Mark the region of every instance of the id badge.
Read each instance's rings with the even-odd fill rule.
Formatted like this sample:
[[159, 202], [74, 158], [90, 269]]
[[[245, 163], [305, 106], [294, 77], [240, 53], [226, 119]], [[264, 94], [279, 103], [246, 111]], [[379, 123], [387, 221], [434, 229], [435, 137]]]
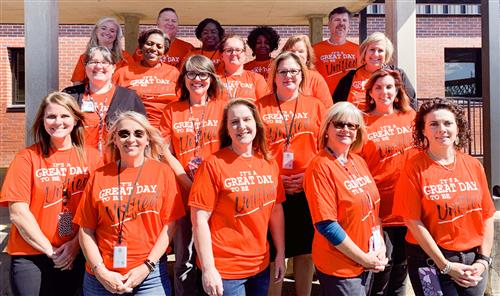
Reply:
[[294, 155], [294, 153], [289, 151], [284, 151], [283, 153], [283, 157], [282, 168], [285, 169], [293, 169]]
[[380, 226], [376, 226], [372, 228], [372, 235], [370, 239], [370, 251], [375, 252], [381, 249], [382, 245], [382, 242], [383, 238], [382, 238]]
[[189, 170], [190, 177], [193, 179], [194, 177], [194, 175], [201, 164], [202, 162], [202, 158], [199, 156], [195, 156], [190, 159], [187, 166], [188, 166]]
[[58, 234], [60, 237], [71, 236], [73, 235], [73, 231], [74, 229], [72, 219], [73, 221], [73, 217], [72, 213], [68, 211], [65, 211], [58, 214]]
[[435, 267], [418, 267], [418, 272], [421, 284], [423, 291], [426, 296], [443, 296], [444, 294], [441, 288], [438, 273]]
[[113, 268], [126, 268], [127, 266], [127, 247], [125, 243], [121, 243], [121, 244], [116, 243], [114, 246], [113, 251]]
[[82, 101], [81, 110], [83, 112], [94, 112], [95, 110], [94, 102], [92, 101]]

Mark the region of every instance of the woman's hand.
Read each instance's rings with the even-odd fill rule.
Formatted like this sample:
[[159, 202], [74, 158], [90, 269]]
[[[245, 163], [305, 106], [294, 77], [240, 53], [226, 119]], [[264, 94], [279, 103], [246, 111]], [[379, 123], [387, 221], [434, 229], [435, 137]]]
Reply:
[[78, 240], [78, 236], [76, 236], [73, 239], [63, 244], [58, 248], [54, 249], [54, 255], [51, 257], [54, 263], [54, 267], [63, 270], [71, 270], [72, 266], [73, 266], [73, 262], [79, 252], [80, 248], [79, 242]]
[[123, 276], [127, 279], [124, 284], [127, 287], [134, 288], [143, 282], [150, 272], [148, 268], [145, 264], [142, 264], [132, 269], [126, 274]]
[[103, 266], [96, 270], [95, 275], [99, 282], [102, 284], [105, 289], [111, 293], [123, 294], [126, 293], [130, 293], [134, 290], [132, 288], [125, 285], [124, 282], [128, 279], [119, 273], [111, 271]]
[[448, 274], [457, 284], [463, 287], [469, 287], [476, 286], [482, 279], [482, 277], [475, 274], [476, 272], [476, 267], [473, 266], [455, 262], [450, 262], [451, 268]]
[[385, 256], [385, 249], [383, 253], [380, 252], [383, 250], [379, 250], [376, 252], [371, 252], [365, 253], [364, 259], [362, 264], [364, 268], [368, 270], [376, 273], [379, 272], [384, 271], [385, 267], [388, 262], [388, 260]]
[[215, 267], [210, 267], [212, 268], [205, 269], [202, 273], [202, 278], [203, 288], [206, 293], [211, 296], [222, 296], [223, 294], [223, 288], [222, 279], [219, 273]]
[[284, 253], [280, 253], [282, 254], [276, 254], [275, 260], [274, 262], [275, 266], [274, 271], [274, 283], [278, 283], [282, 281], [283, 281], [285, 274], [286, 270], [285, 263], [285, 257]]
[[305, 174], [301, 173], [299, 174], [287, 176], [285, 175], [281, 175], [282, 180], [285, 191], [288, 194], [293, 194], [298, 193], [303, 191], [303, 179], [304, 175]]

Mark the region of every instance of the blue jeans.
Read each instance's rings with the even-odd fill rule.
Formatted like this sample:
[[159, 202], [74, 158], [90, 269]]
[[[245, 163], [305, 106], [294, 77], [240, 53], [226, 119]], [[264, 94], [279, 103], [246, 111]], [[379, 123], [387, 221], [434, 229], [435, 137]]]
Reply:
[[154, 271], [149, 274], [143, 282], [133, 289], [133, 292], [128, 294], [117, 294], [111, 293], [105, 289], [103, 285], [99, 282], [95, 276], [86, 272], [84, 277], [83, 286], [83, 296], [96, 296], [127, 295], [142, 295], [146, 296], [153, 295], [160, 295], [171, 296], [171, 290], [168, 276], [166, 262], [160, 261], [157, 267]]
[[362, 296], [369, 295], [371, 286], [372, 284], [373, 276], [371, 272], [365, 272], [361, 273], [358, 277], [347, 278], [343, 278], [325, 274], [316, 269], [316, 274], [318, 279], [320, 283], [320, 290], [321, 296], [328, 296], [333, 295], [338, 296], [342, 295], [349, 296]]
[[[414, 292], [416, 296], [426, 296], [423, 290], [422, 285], [418, 271], [420, 267], [435, 267], [433, 262], [421, 248], [417, 245], [406, 243], [406, 250], [408, 266], [408, 271]], [[442, 274], [438, 271], [437, 272], [439, 283], [444, 296], [471, 296], [484, 295], [488, 277], [488, 269], [482, 275], [482, 279], [476, 286], [465, 288], [460, 286], [453, 281], [449, 275]], [[463, 264], [470, 265], [475, 261], [475, 252], [477, 248], [475, 248], [470, 250], [461, 252], [441, 249], [441, 251], [446, 259], [452, 262], [458, 262]]]
[[263, 271], [253, 276], [244, 279], [240, 279], [232, 280], [223, 279], [224, 296], [267, 296], [270, 278], [270, 271], [269, 267]]

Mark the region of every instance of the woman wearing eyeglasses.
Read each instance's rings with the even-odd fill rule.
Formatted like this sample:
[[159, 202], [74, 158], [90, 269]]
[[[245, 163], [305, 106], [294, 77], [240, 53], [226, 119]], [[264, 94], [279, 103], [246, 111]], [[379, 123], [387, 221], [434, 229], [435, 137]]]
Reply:
[[[187, 202], [195, 173], [202, 161], [220, 148], [219, 135], [223, 111], [226, 102], [217, 98], [221, 91], [222, 87], [211, 60], [201, 55], [195, 55], [188, 58], [183, 64], [176, 88], [180, 95], [179, 101], [169, 104], [165, 110], [165, 120], [161, 125], [162, 135], [165, 140], [167, 149], [165, 157], [177, 176], [177, 180], [180, 187], [185, 208], [188, 212]], [[176, 257], [175, 268], [175, 283], [176, 295], [199, 295], [195, 259], [190, 216], [186, 216], [178, 221], [178, 227], [174, 239], [174, 245]]]
[[112, 54], [107, 47], [98, 46], [91, 48], [86, 52], [84, 60], [86, 77], [88, 77], [88, 83], [72, 86], [62, 90], [74, 97], [84, 115], [84, 135], [86, 144], [98, 149], [102, 159], [106, 142], [108, 129], [118, 114], [124, 111], [135, 111], [145, 115], [146, 113], [144, 105], [135, 91], [116, 85], [111, 81], [116, 68], [116, 64]]
[[379, 217], [380, 198], [375, 182], [364, 160], [354, 152], [359, 151], [367, 138], [362, 113], [353, 104], [346, 102], [339, 102], [329, 109], [321, 126], [319, 141], [320, 152], [311, 162], [305, 173], [304, 186], [315, 229], [312, 251], [312, 255], [320, 285], [321, 295], [368, 295], [371, 284], [371, 272], [383, 271], [387, 262]]
[[[290, 52], [284, 52], [275, 59], [270, 75], [273, 82], [273, 93], [263, 98], [256, 103], [265, 125], [267, 139], [272, 155], [277, 159], [286, 194], [286, 200], [283, 204], [285, 219], [285, 252], [286, 258], [293, 258], [297, 295], [310, 295], [312, 278], [314, 270], [311, 258], [311, 247], [314, 230], [312, 224], [307, 202], [303, 191], [303, 174], [310, 161], [318, 151], [317, 142], [321, 121], [325, 107], [317, 98], [303, 95], [300, 90], [305, 81], [306, 68], [298, 56]], [[281, 283], [271, 288], [271, 294], [281, 294]]]
[[135, 112], [129, 111], [119, 115], [110, 130], [110, 135], [107, 147], [113, 161], [97, 170], [87, 185], [74, 220], [80, 227], [79, 237], [81, 246], [87, 261], [87, 266], [83, 286], [84, 295], [111, 295], [129, 293], [136, 295], [170, 295], [170, 284], [168, 279], [165, 252], [175, 229], [175, 221], [184, 215], [184, 211], [177, 188], [175, 177], [170, 167], [158, 160], [163, 151], [163, 142], [158, 131], [150, 125], [145, 116]]
[[232, 100], [238, 98], [248, 99], [254, 102], [268, 93], [268, 87], [262, 75], [244, 69], [246, 57], [245, 53], [246, 49], [245, 41], [239, 35], [229, 35], [224, 38], [221, 43], [220, 48], [224, 69], [219, 73], [221, 81], [224, 87], [222, 98], [225, 100]]
[[306, 80], [301, 88], [301, 92], [306, 95], [315, 97], [321, 100], [321, 101], [325, 106], [327, 108], [331, 107], [333, 103], [327, 83], [323, 77], [316, 69], [314, 64], [315, 62], [315, 55], [308, 36], [304, 35], [297, 35], [289, 38], [282, 48], [282, 52], [287, 51], [295, 53], [302, 61], [305, 64], [307, 69], [305, 74]]

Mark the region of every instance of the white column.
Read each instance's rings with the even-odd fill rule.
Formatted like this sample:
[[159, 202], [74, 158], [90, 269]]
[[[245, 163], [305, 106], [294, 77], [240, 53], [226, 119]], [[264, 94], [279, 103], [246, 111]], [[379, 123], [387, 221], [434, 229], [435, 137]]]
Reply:
[[416, 72], [416, 7], [415, 0], [386, 0], [385, 3], [386, 30], [386, 34], [393, 43], [395, 48], [393, 56], [393, 63], [405, 71], [414, 88], [417, 89]]
[[30, 131], [35, 116], [41, 101], [48, 93], [58, 90], [59, 86], [58, 60], [59, 52], [58, 42], [59, 24], [58, 0], [34, 1], [24, 0], [25, 46], [25, 81], [26, 85], [25, 108], [25, 115], [26, 119], [25, 128], [25, 141], [27, 145], [32, 143]]

